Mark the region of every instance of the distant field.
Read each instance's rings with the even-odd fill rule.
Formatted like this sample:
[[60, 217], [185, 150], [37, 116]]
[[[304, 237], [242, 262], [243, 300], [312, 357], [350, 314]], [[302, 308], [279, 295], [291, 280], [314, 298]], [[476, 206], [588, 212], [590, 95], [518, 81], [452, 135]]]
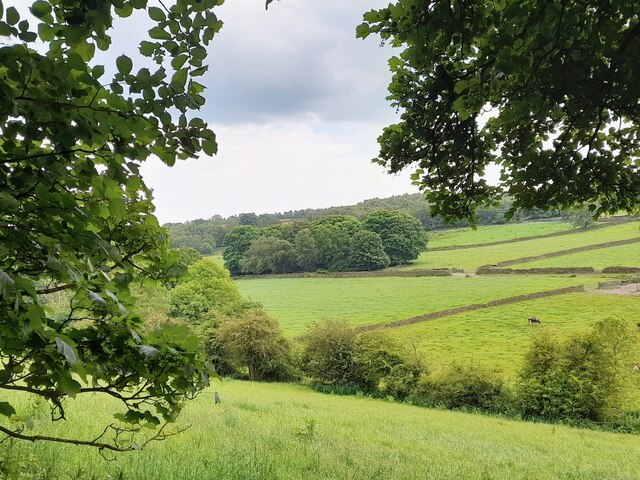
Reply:
[[640, 237], [640, 222], [632, 222], [594, 230], [588, 230], [574, 234], [548, 238], [537, 239], [495, 246], [488, 246], [445, 251], [425, 252], [414, 262], [403, 268], [418, 269], [426, 269], [446, 267], [453, 268], [462, 268], [466, 271], [474, 271], [479, 267], [486, 264], [495, 264], [499, 262], [527, 256], [538, 255], [573, 248], [619, 240]]
[[516, 223], [511, 224], [478, 226], [475, 231], [470, 228], [465, 228], [441, 230], [429, 232], [429, 247], [434, 248], [456, 246], [461, 246], [473, 244], [487, 243], [510, 240], [526, 237], [542, 235], [560, 232], [566, 232], [572, 229], [571, 223], [559, 221], [540, 221], [538, 222]]
[[[263, 384], [224, 381], [190, 402], [179, 419], [179, 425], [193, 425], [190, 429], [164, 442], [152, 444], [143, 451], [120, 454], [111, 462], [104, 460], [96, 451], [71, 445], [19, 444], [14, 452], [25, 466], [39, 473], [28, 478], [77, 478], [80, 471], [83, 479], [188, 480], [221, 479], [227, 480], [370, 479], [416, 480], [529, 480], [534, 479], [637, 480], [640, 445], [637, 435], [619, 434], [575, 429], [554, 425], [525, 423], [493, 417], [427, 409], [371, 399], [319, 394], [304, 387], [284, 384]], [[117, 407], [116, 401], [95, 396], [69, 402], [66, 409], [70, 421], [51, 425], [45, 413], [36, 421], [34, 433], [95, 438], [103, 426], [113, 421], [109, 414]], [[214, 407], [212, 389], [221, 392], [222, 404]]]
[[589, 266], [599, 270], [609, 266], [619, 266], [640, 267], [640, 244], [627, 245], [589, 251], [522, 264], [514, 265], [513, 268], [556, 267], [572, 267]]
[[[590, 293], [578, 293], [529, 301], [465, 313], [385, 331], [402, 340], [417, 347], [428, 358], [431, 365], [437, 368], [453, 360], [465, 360], [479, 362], [512, 374], [520, 366], [523, 354], [533, 333], [546, 330], [561, 335], [588, 330], [595, 322], [613, 316], [619, 316], [626, 319], [632, 327], [640, 321], [640, 297], [636, 297]], [[527, 319], [530, 315], [539, 317], [542, 323], [538, 326], [529, 325]]]
[[325, 319], [344, 319], [353, 325], [358, 325], [387, 322], [454, 307], [540, 291], [587, 283], [596, 283], [597, 279], [585, 278], [523, 276], [493, 277], [425, 277], [405, 278], [389, 277], [338, 279], [332, 278], [275, 278], [243, 280], [236, 282], [242, 294], [262, 303], [267, 311], [278, 320], [287, 334], [294, 335], [302, 333], [310, 322]]

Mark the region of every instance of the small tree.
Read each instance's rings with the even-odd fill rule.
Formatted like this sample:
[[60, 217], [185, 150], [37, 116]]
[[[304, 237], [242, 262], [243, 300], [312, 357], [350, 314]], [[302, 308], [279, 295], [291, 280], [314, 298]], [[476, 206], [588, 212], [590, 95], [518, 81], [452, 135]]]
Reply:
[[349, 262], [351, 268], [357, 270], [376, 270], [384, 268], [388, 266], [390, 262], [389, 256], [385, 252], [380, 237], [376, 233], [369, 231], [363, 230], [355, 233], [350, 243]]
[[298, 266], [304, 271], [312, 271], [316, 269], [318, 262], [318, 250], [315, 239], [309, 229], [303, 229], [295, 236], [295, 253]]
[[224, 320], [221, 324], [216, 334], [220, 346], [230, 361], [240, 368], [247, 368], [249, 380], [286, 380], [292, 378], [293, 372], [290, 344], [284, 336], [278, 322], [261, 310], [253, 309], [247, 311], [238, 317]]
[[214, 310], [226, 313], [231, 313], [243, 310], [246, 306], [246, 302], [242, 297], [237, 287], [232, 281], [227, 271], [209, 259], [201, 259], [190, 266], [184, 279], [171, 293], [171, 316], [176, 317], [184, 317], [197, 324], [202, 321], [207, 313]]
[[325, 321], [311, 324], [302, 338], [303, 347], [302, 362], [304, 372], [314, 379], [320, 382], [333, 385], [360, 384], [361, 378], [354, 361], [356, 336], [355, 332], [345, 321], [325, 320]]

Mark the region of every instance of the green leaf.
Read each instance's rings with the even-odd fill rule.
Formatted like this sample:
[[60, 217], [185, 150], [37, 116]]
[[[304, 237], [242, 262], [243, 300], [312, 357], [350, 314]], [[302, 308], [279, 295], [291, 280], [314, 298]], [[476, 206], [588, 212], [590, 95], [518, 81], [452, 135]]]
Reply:
[[359, 25], [356, 29], [356, 38], [366, 38], [370, 33], [370, 28], [368, 24], [364, 23]]
[[10, 403], [6, 402], [0, 402], [0, 414], [9, 417], [15, 414], [16, 412], [14, 408], [12, 407]]
[[50, 4], [46, 1], [42, 0], [38, 0], [32, 4], [31, 8], [31, 12], [36, 18], [41, 18], [50, 13], [52, 9]]
[[0, 269], [0, 296], [6, 297], [13, 288], [15, 284], [14, 280], [6, 273]]
[[90, 299], [95, 305], [102, 306], [106, 305], [106, 300], [101, 296], [97, 293], [90, 290], [88, 290], [88, 295]]
[[188, 69], [184, 68], [175, 72], [171, 80], [171, 86], [178, 91], [184, 91], [187, 79], [188, 73]]
[[75, 351], [72, 347], [59, 337], [56, 337], [54, 341], [55, 341], [56, 349], [57, 352], [64, 357], [69, 365], [73, 365], [77, 362], [77, 357]]
[[15, 25], [19, 22], [20, 18], [20, 16], [18, 12], [15, 8], [16, 7], [8, 7], [6, 10], [6, 20], [9, 25]]
[[55, 39], [55, 35], [54, 31], [52, 27], [44, 23], [40, 23], [38, 26], [38, 35], [43, 42], [49, 42]]
[[207, 155], [212, 156], [216, 154], [218, 150], [218, 146], [216, 141], [214, 140], [207, 140], [203, 141], [202, 146], [203, 150]]
[[131, 59], [125, 55], [120, 55], [116, 60], [116, 65], [119, 72], [124, 75], [128, 75], [131, 71], [133, 67], [133, 64]]
[[152, 39], [163, 40], [169, 40], [172, 38], [171, 34], [165, 31], [162, 27], [156, 26], [149, 30], [149, 35]]
[[157, 7], [149, 7], [148, 10], [148, 14], [151, 19], [158, 22], [164, 21], [166, 20], [166, 16], [163, 10]]

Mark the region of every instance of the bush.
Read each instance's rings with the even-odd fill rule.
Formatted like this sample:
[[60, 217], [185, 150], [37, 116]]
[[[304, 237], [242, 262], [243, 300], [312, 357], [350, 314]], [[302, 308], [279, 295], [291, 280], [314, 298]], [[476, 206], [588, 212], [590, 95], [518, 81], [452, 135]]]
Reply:
[[244, 312], [239, 318], [228, 318], [223, 320], [217, 330], [209, 338], [209, 345], [218, 349], [223, 360], [239, 369], [247, 368], [249, 380], [292, 380], [295, 376], [291, 353], [291, 346], [283, 334], [278, 323], [259, 308]]
[[619, 319], [610, 319], [598, 323], [591, 333], [571, 336], [563, 342], [548, 335], [541, 335], [536, 338], [527, 354], [518, 385], [518, 402], [524, 416], [556, 420], [588, 420], [601, 422], [621, 415], [632, 381], [633, 354], [637, 345], [632, 326]]
[[419, 402], [430, 406], [451, 409], [463, 409], [482, 410], [492, 412], [505, 412], [509, 407], [509, 393], [501, 377], [485, 368], [476, 365], [453, 363], [445, 371], [436, 376], [423, 378], [418, 386], [417, 398]]
[[301, 361], [303, 371], [313, 379], [319, 382], [327, 384], [361, 384], [361, 377], [354, 362], [356, 335], [354, 330], [344, 321], [327, 320], [322, 322], [311, 324], [302, 338], [303, 350]]
[[414, 393], [421, 375], [427, 372], [423, 361], [415, 354], [411, 354], [394, 339], [383, 333], [368, 333], [358, 335], [355, 349], [354, 362], [360, 375], [362, 388], [368, 392], [378, 392], [401, 400]]
[[423, 363], [416, 355], [411, 355], [396, 341], [383, 333], [356, 334], [353, 328], [344, 322], [334, 321], [327, 321], [311, 326], [303, 338], [302, 364], [304, 372], [311, 377], [317, 390], [343, 394], [359, 392], [376, 395], [383, 394], [401, 400], [413, 393], [420, 377], [425, 371]]

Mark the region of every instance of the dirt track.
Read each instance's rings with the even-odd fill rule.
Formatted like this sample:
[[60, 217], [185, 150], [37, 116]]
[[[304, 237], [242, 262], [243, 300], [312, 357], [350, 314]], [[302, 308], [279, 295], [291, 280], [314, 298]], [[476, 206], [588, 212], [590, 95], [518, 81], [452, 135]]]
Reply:
[[631, 283], [612, 289], [599, 289], [594, 291], [594, 293], [601, 294], [617, 295], [634, 296], [640, 297], [640, 283]]

